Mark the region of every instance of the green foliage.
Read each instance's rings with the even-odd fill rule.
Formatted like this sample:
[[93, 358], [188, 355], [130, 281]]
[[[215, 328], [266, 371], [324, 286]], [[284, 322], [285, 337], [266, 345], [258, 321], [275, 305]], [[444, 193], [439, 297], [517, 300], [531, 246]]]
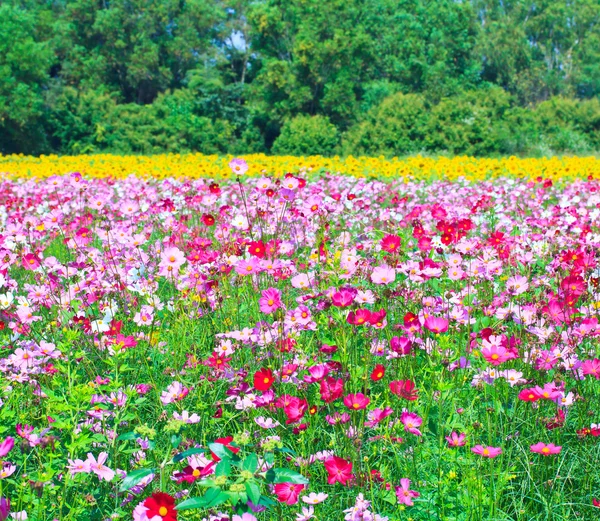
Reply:
[[273, 145], [272, 151], [277, 154], [302, 155], [331, 155], [335, 150], [339, 141], [339, 136], [336, 127], [330, 122], [328, 118], [321, 116], [297, 116], [285, 124], [282, 129], [280, 136], [276, 139]]
[[352, 128], [344, 137], [343, 150], [346, 154], [359, 155], [388, 155], [395, 156], [419, 152], [425, 148], [426, 126], [428, 114], [424, 97], [417, 94], [406, 94], [398, 93], [387, 98], [368, 112], [364, 121]]
[[10, 4], [2, 4], [0, 10], [0, 153], [27, 150], [38, 153], [43, 147], [44, 138], [40, 124], [43, 108], [42, 88], [47, 76], [47, 71], [51, 61], [52, 51], [46, 43], [38, 41], [34, 33], [35, 15]]
[[500, 88], [494, 88], [477, 91], [468, 91], [452, 98], [444, 99], [432, 108], [427, 127], [427, 134], [426, 141], [428, 150], [441, 150], [450, 152], [454, 154], [480, 155], [488, 155], [502, 152], [499, 148], [499, 124], [502, 120], [505, 112], [510, 107], [510, 96]]
[[[0, 8], [0, 153], [79, 153], [107, 151], [127, 153], [180, 152], [253, 152], [334, 153], [339, 140], [344, 152], [395, 155], [418, 151], [483, 154], [533, 154], [594, 151], [598, 149], [598, 97], [600, 93], [600, 16], [596, 0], [561, 1], [423, 0], [260, 0], [187, 0], [160, 0], [150, 3], [139, 0], [45, 2], [6, 0]], [[326, 136], [318, 136], [318, 129], [306, 123], [313, 115], [331, 123], [336, 130], [320, 122]], [[407, 105], [422, 99], [424, 115], [417, 117]], [[405, 100], [399, 94], [416, 96]]]

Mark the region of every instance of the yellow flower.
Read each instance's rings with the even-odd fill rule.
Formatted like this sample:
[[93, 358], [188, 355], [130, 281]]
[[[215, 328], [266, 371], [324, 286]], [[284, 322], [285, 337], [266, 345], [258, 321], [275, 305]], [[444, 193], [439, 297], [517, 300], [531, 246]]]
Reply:
[[[418, 156], [401, 159], [396, 157], [389, 159], [382, 157], [320, 157], [268, 156], [264, 154], [251, 154], [243, 157], [250, 166], [246, 176], [261, 176], [266, 174], [280, 176], [282, 172], [302, 173], [310, 176], [312, 172], [328, 171], [357, 177], [400, 178], [417, 181], [443, 175], [448, 180], [464, 179], [474, 181], [501, 176], [524, 177], [533, 181], [538, 177], [560, 180], [585, 179], [589, 175], [596, 177], [600, 174], [600, 159], [594, 157], [538, 158], [521, 159], [514, 157], [497, 159], [460, 156], [451, 158], [426, 158]], [[35, 157], [20, 154], [0, 156], [0, 172], [9, 177], [25, 177], [44, 178], [60, 173], [81, 172], [84, 177], [111, 177], [121, 178], [133, 175], [158, 178], [175, 177], [199, 178], [204, 177], [226, 179], [231, 177], [231, 171], [228, 165], [233, 156], [191, 154], [162, 154], [150, 156], [122, 156], [107, 154], [68, 156], [51, 155]], [[527, 194], [533, 198], [535, 194]]]

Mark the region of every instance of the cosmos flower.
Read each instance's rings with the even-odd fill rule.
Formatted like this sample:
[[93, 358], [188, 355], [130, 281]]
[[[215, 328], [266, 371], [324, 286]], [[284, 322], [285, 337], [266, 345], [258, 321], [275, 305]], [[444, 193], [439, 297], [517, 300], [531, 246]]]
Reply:
[[502, 453], [502, 449], [498, 447], [490, 447], [492, 446], [484, 447], [481, 445], [476, 445], [470, 450], [474, 453], [486, 458], [494, 458]]

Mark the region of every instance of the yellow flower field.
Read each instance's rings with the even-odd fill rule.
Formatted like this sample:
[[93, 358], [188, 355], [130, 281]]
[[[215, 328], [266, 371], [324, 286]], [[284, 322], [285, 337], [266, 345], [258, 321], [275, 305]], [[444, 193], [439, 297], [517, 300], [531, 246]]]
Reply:
[[[320, 156], [300, 157], [255, 154], [244, 156], [250, 168], [246, 175], [257, 176], [265, 174], [283, 175], [287, 172], [329, 172], [364, 177], [399, 177], [410, 179], [446, 178], [451, 180], [463, 177], [470, 180], [478, 180], [501, 176], [531, 178], [574, 179], [600, 175], [600, 159], [593, 157], [578, 157], [523, 159], [514, 157], [497, 159], [465, 157], [443, 158], [431, 158], [418, 156], [401, 159], [397, 158], [339, 157], [326, 158]], [[5, 177], [26, 177], [41, 178], [77, 171], [88, 177], [125, 177], [131, 175], [155, 177], [226, 178], [232, 176], [228, 164], [232, 156], [225, 156], [194, 154], [167, 154], [148, 156], [123, 156], [103, 154], [99, 155], [61, 156], [52, 155], [36, 157], [19, 155], [0, 156], [0, 176]]]

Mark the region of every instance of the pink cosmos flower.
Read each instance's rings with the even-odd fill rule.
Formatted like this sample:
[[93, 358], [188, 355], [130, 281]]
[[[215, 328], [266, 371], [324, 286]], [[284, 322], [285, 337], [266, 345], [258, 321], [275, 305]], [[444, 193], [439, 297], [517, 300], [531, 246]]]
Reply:
[[173, 402], [182, 400], [189, 393], [189, 389], [184, 387], [180, 382], [176, 381], [169, 385], [166, 391], [163, 391], [160, 398], [162, 403], [166, 405]]
[[421, 436], [422, 434], [418, 428], [422, 423], [423, 419], [415, 413], [405, 411], [401, 414], [400, 421], [404, 426], [406, 431], [411, 433], [417, 436]]
[[411, 481], [407, 478], [402, 478], [400, 481], [400, 486], [396, 487], [395, 490], [398, 501], [399, 504], [403, 504], [409, 506], [413, 506], [413, 498], [416, 498], [420, 496], [420, 493], [410, 489], [410, 485]]
[[67, 468], [68, 468], [72, 476], [78, 473], [87, 473], [91, 472], [91, 468], [89, 460], [74, 459], [76, 460], [67, 459], [69, 464]]
[[356, 292], [346, 288], [342, 288], [331, 296], [332, 304], [337, 307], [346, 307], [351, 306], [353, 302], [356, 294]]
[[457, 433], [453, 431], [449, 436], [446, 436], [446, 440], [448, 441], [448, 446], [451, 447], [457, 447], [464, 446], [466, 442], [465, 440], [466, 438], [466, 434], [464, 433]]
[[513, 358], [513, 355], [504, 347], [500, 345], [496, 345], [488, 343], [487, 344], [484, 339], [484, 346], [481, 350], [481, 353], [488, 363], [497, 366]]
[[163, 276], [172, 276], [176, 275], [179, 269], [186, 261], [184, 253], [176, 247], [168, 247], [162, 253], [160, 259], [159, 270], [159, 274]]
[[291, 283], [294, 288], [301, 289], [308, 289], [312, 285], [313, 279], [312, 274], [300, 273], [295, 276], [291, 279]]
[[252, 514], [247, 512], [240, 515], [235, 515], [233, 516], [231, 521], [257, 521], [257, 518]]
[[583, 375], [593, 375], [596, 379], [600, 379], [600, 359], [595, 358], [591, 360], [586, 360], [582, 363], [581, 368]]
[[34, 254], [29, 253], [29, 254], [24, 255], [22, 261], [22, 265], [25, 269], [30, 270], [34, 270], [40, 267], [41, 263], [39, 257]]
[[476, 445], [470, 450], [474, 453], [482, 456], [483, 457], [492, 458], [496, 457], [502, 453], [502, 449], [498, 447], [490, 447], [492, 446], [484, 447], [481, 445]]
[[377, 408], [367, 413], [368, 421], [364, 423], [366, 427], [375, 427], [385, 418], [393, 413], [393, 409], [389, 407], [385, 407], [384, 409]]
[[274, 485], [274, 491], [277, 496], [277, 499], [281, 502], [290, 505], [296, 504], [298, 502], [298, 498], [300, 494], [307, 486], [303, 484], [297, 484], [286, 482], [284, 483], [279, 483]]
[[115, 472], [109, 468], [104, 465], [104, 464], [108, 457], [108, 452], [101, 452], [98, 456], [98, 460], [89, 452], [87, 460], [90, 466], [90, 470], [96, 474], [99, 478], [101, 480], [111, 481], [115, 477]]
[[301, 498], [303, 502], [308, 504], [315, 505], [321, 503], [327, 499], [328, 498], [328, 494], [322, 493], [316, 493], [312, 492], [307, 496], [302, 496], [302, 498]]
[[228, 164], [234, 174], [238, 176], [241, 176], [245, 174], [249, 168], [247, 163], [244, 159], [240, 158], [234, 158]]
[[518, 275], [511, 277], [507, 280], [506, 285], [507, 291], [513, 295], [519, 295], [527, 291], [529, 287], [529, 283], [527, 278], [523, 276]]
[[531, 452], [537, 453], [548, 456], [561, 453], [562, 448], [561, 446], [557, 446], [551, 443], [549, 444], [545, 444], [542, 442], [538, 443], [530, 446]]
[[436, 334], [445, 333], [448, 329], [449, 322], [446, 318], [430, 316], [425, 319], [424, 326], [429, 330]]
[[389, 284], [395, 281], [395, 270], [387, 266], [377, 266], [373, 271], [371, 275], [371, 281], [376, 284], [384, 285]]
[[270, 314], [282, 307], [281, 294], [277, 289], [273, 288], [268, 288], [262, 292], [262, 296], [259, 300], [259, 307], [261, 312], [268, 314]]
[[243, 276], [252, 275], [257, 273], [261, 271], [261, 263], [259, 258], [252, 257], [248, 260], [242, 260], [238, 261], [235, 265], [235, 270], [237, 274]]

